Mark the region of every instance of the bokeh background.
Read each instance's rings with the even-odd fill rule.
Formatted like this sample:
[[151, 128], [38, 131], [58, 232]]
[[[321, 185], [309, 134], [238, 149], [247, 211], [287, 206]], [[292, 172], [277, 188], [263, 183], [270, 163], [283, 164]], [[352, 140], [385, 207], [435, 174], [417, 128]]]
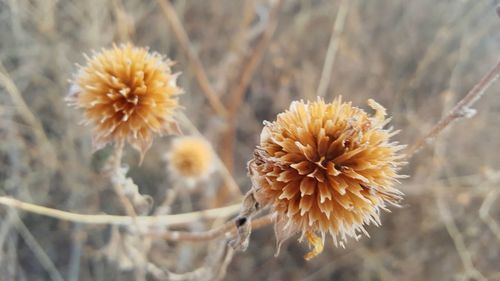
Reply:
[[[411, 144], [429, 129], [498, 62], [500, 47], [500, 20], [495, 10], [498, 0], [418, 0], [358, 0], [348, 1], [304, 0], [265, 1], [257, 0], [171, 1], [172, 5], [190, 41], [188, 47], [199, 59], [213, 91], [230, 111], [229, 121], [213, 110], [197, 77], [199, 71], [189, 60], [160, 1], [120, 0], [107, 1], [31, 0], [0, 0], [0, 193], [45, 206], [82, 213], [124, 213], [107, 179], [99, 172], [110, 153], [109, 147], [92, 154], [90, 129], [79, 125], [81, 114], [67, 107], [64, 99], [77, 63], [84, 64], [83, 54], [117, 43], [130, 42], [166, 55], [176, 62], [173, 71], [182, 72], [178, 82], [185, 92], [180, 98], [184, 113], [220, 155], [243, 194], [251, 187], [245, 166], [258, 142], [263, 120], [272, 120], [295, 99], [316, 99], [327, 51], [336, 53], [331, 70], [326, 72], [325, 100], [330, 100], [339, 95], [365, 109], [368, 98], [373, 98], [387, 108], [395, 128], [403, 130], [396, 137], [401, 143]], [[406, 195], [401, 207], [382, 215], [382, 227], [367, 227], [371, 237], [348, 241], [345, 249], [335, 248], [329, 240], [324, 252], [312, 261], [303, 261], [308, 247], [291, 239], [276, 258], [272, 226], [253, 231], [248, 251], [236, 255], [227, 270], [227, 280], [500, 280], [500, 154], [500, 84], [494, 84], [475, 106], [477, 113], [473, 118], [458, 121], [410, 160], [403, 173], [411, 176], [398, 186]], [[0, 280], [57, 280], [57, 274], [64, 280], [139, 280], [135, 273], [120, 266], [120, 261], [105, 258], [112, 232], [111, 227], [74, 224], [0, 207]], [[129, 148], [125, 157], [132, 177], [143, 192], [161, 203], [167, 190], [180, 181], [168, 176], [163, 157], [172, 138], [156, 138], [143, 164], [138, 166], [138, 154]], [[154, 264], [179, 273], [195, 270], [211, 257], [214, 243], [172, 243], [159, 240], [147, 255]], [[172, 206], [173, 214], [237, 203], [239, 196], [228, 192], [221, 176], [216, 175], [179, 197]], [[207, 222], [186, 227], [195, 230], [207, 229]], [[145, 280], [156, 280], [148, 275]]]

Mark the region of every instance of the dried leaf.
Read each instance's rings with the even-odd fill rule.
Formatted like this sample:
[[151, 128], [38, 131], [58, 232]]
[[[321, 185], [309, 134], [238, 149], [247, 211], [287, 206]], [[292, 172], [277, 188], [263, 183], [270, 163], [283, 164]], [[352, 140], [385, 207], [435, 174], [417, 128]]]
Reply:
[[290, 220], [286, 216], [280, 215], [278, 214], [276, 217], [274, 226], [274, 230], [276, 241], [276, 250], [274, 256], [276, 257], [279, 255], [281, 247], [285, 241], [297, 233], [297, 229], [296, 229], [290, 224]]
[[309, 244], [313, 249], [304, 256], [304, 259], [308, 261], [320, 254], [323, 251], [324, 247], [324, 240], [320, 237], [313, 233], [315, 232], [308, 231], [307, 233], [306, 231], [306, 238]]

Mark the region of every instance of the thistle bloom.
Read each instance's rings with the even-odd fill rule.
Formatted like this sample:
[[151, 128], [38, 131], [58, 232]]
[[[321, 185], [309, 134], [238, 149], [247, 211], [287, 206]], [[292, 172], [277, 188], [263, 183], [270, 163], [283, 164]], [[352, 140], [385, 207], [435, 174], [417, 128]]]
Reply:
[[70, 105], [84, 110], [84, 124], [91, 124], [93, 128], [93, 143], [96, 150], [111, 142], [120, 143], [128, 142], [143, 155], [150, 148], [154, 134], [170, 134], [178, 132], [177, 125], [173, 118], [173, 114], [178, 105], [176, 96], [182, 91], [176, 85], [177, 74], [172, 74], [170, 67], [173, 63], [156, 53], [149, 53], [147, 49], [135, 47], [129, 44], [102, 50], [100, 53], [96, 53], [90, 58], [86, 56], [87, 64], [80, 68], [73, 81], [67, 100]]
[[369, 116], [366, 112], [347, 103], [342, 103], [340, 96], [331, 103], [326, 103], [320, 99], [314, 102], [295, 101], [291, 104], [290, 109], [278, 115], [275, 122], [265, 122], [260, 142], [249, 165], [250, 174], [252, 178], [255, 199], [262, 205], [271, 205], [276, 215], [275, 230], [279, 245], [286, 239], [296, 233], [301, 233], [314, 248], [305, 258], [309, 259], [322, 252], [325, 236], [328, 232], [333, 238], [334, 244], [343, 246], [348, 236], [358, 238], [359, 231], [367, 235], [363, 225], [373, 224], [380, 225], [379, 215], [380, 209], [386, 210], [386, 203], [397, 204], [403, 194], [392, 186], [401, 177], [397, 173], [402, 162], [403, 155], [397, 153], [404, 147], [390, 141], [390, 137], [398, 133], [390, 129], [383, 129], [390, 119], [385, 119], [386, 112], [384, 108], [372, 100], [368, 101], [369, 106], [375, 110], [374, 116]]
[[207, 177], [214, 169], [214, 157], [211, 146], [206, 140], [200, 137], [188, 136], [183, 137], [178, 137], [173, 141], [169, 151], [166, 156], [168, 163], [168, 168], [176, 177], [184, 179], [190, 182], [196, 182], [196, 181]]

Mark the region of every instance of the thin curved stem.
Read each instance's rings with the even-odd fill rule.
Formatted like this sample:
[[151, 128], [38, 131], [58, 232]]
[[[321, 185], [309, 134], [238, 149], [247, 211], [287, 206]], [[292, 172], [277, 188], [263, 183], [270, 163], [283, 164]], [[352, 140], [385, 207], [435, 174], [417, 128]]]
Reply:
[[157, 0], [157, 1], [165, 16], [181, 47], [182, 51], [184, 52], [193, 71], [200, 87], [208, 100], [210, 105], [219, 116], [226, 117], [227, 113], [227, 110], [220, 100], [217, 94], [213, 88], [209, 80], [202, 64], [200, 60], [192, 48], [192, 45], [186, 32], [182, 25], [170, 0]]
[[[165, 231], [158, 234], [151, 234], [151, 236], [156, 237], [158, 236], [166, 240], [173, 241], [180, 241], [201, 242], [209, 240], [212, 240], [224, 235], [233, 235], [237, 232], [237, 228], [234, 221], [230, 221], [220, 226], [206, 231], [195, 232], [185, 231]], [[251, 221], [251, 229], [257, 229], [272, 223], [273, 221], [273, 214], [269, 214]]]
[[45, 148], [44, 152], [44, 156], [45, 162], [50, 168], [54, 168], [58, 164], [56, 155], [55, 150], [50, 141], [47, 135], [39, 118], [37, 118], [31, 110], [17, 87], [5, 68], [0, 60], [0, 87], [3, 87], [9, 95], [18, 112], [20, 116], [26, 122], [33, 128], [33, 132], [38, 142], [40, 142], [41, 146]]
[[322, 71], [321, 76], [317, 90], [316, 95], [320, 97], [324, 97], [331, 81], [331, 78], [336, 55], [340, 44], [340, 41], [349, 8], [350, 0], [342, 0], [338, 9], [337, 15], [332, 27], [332, 31]]
[[[57, 219], [78, 223], [89, 224], [134, 225], [134, 219], [130, 216], [83, 214], [64, 211], [24, 202], [10, 197], [0, 196], [0, 205], [8, 206], [19, 210]], [[235, 204], [229, 206], [201, 211], [173, 215], [151, 216], [137, 216], [136, 219], [137, 224], [143, 226], [173, 226], [184, 225], [204, 219], [226, 218], [231, 216], [237, 214], [240, 208], [240, 204]]]

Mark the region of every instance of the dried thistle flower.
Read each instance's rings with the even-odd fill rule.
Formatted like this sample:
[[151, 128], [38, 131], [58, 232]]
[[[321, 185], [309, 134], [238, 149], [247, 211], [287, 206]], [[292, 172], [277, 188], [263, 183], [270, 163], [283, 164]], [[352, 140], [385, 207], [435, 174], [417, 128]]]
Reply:
[[126, 141], [141, 153], [141, 159], [146, 151], [150, 148], [154, 134], [170, 134], [179, 132], [177, 125], [173, 118], [174, 110], [179, 106], [176, 96], [182, 91], [176, 85], [177, 74], [171, 74], [171, 61], [156, 53], [151, 53], [145, 48], [134, 47], [130, 43], [108, 49], [104, 49], [90, 58], [85, 55], [87, 62], [85, 66], [81, 66], [73, 81], [67, 100], [70, 105], [84, 110], [84, 124], [91, 124], [93, 128], [93, 143], [96, 150], [111, 142], [122, 143]]
[[214, 155], [210, 144], [204, 139], [200, 137], [190, 136], [185, 136], [183, 137], [179, 137], [174, 139], [170, 148], [166, 156], [168, 163], [168, 168], [176, 177], [184, 179], [191, 182], [195, 182], [207, 177], [210, 173], [214, 171]]
[[401, 177], [397, 173], [404, 157], [398, 152], [405, 147], [389, 140], [398, 132], [383, 127], [391, 120], [385, 118], [386, 110], [372, 99], [367, 102], [375, 111], [374, 116], [370, 116], [362, 109], [354, 107], [349, 103], [342, 103], [340, 96], [331, 103], [326, 103], [320, 99], [314, 102], [293, 102], [288, 110], [278, 115], [275, 122], [266, 122], [261, 135], [260, 144], [255, 151], [253, 160], [249, 161], [249, 170], [252, 178], [255, 199], [263, 206], [271, 205], [276, 215], [275, 230], [278, 242], [278, 251], [282, 242], [296, 233], [301, 233], [314, 248], [305, 258], [309, 259], [320, 253], [323, 249], [325, 234], [329, 233], [333, 238], [334, 244], [343, 246], [348, 236], [358, 238], [358, 232], [366, 233], [364, 226], [372, 223], [380, 226], [379, 209], [386, 209], [386, 203], [397, 204], [403, 194], [392, 186]]

